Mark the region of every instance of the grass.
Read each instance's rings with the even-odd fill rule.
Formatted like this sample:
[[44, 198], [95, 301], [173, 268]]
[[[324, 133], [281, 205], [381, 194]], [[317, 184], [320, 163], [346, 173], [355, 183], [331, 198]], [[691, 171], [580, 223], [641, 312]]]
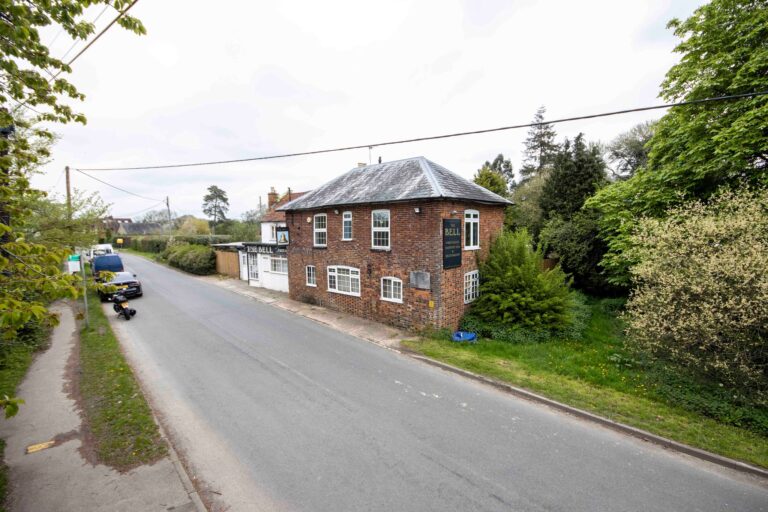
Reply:
[[700, 412], [680, 407], [675, 396], [660, 393], [661, 386], [656, 374], [634, 361], [624, 349], [621, 324], [613, 312], [599, 301], [593, 301], [589, 304], [593, 312], [581, 341], [553, 339], [544, 343], [510, 343], [482, 340], [476, 344], [458, 344], [439, 336], [403, 342], [405, 346], [426, 356], [533, 391], [553, 399], [650, 432], [696, 447], [768, 468], [768, 438], [752, 430], [718, 421]]
[[135, 249], [129, 248], [120, 249], [120, 252], [125, 252], [125, 253], [138, 255], [144, 257], [153, 261], [157, 261], [162, 262], [159, 257], [161, 253], [156, 253], [141, 251]]
[[121, 470], [156, 461], [167, 454], [167, 447], [153, 418], [152, 413], [110, 327], [97, 296], [89, 294], [90, 327], [81, 330], [80, 360], [81, 368], [80, 391], [87, 424], [94, 438], [96, 455], [104, 463]]

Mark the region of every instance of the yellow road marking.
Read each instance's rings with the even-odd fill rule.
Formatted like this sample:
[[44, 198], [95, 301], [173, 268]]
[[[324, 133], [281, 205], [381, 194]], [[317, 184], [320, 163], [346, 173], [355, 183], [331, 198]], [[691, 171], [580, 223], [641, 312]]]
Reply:
[[37, 452], [51, 447], [55, 444], [55, 440], [51, 440], [45, 442], [31, 445], [26, 448], [26, 453], [28, 454]]

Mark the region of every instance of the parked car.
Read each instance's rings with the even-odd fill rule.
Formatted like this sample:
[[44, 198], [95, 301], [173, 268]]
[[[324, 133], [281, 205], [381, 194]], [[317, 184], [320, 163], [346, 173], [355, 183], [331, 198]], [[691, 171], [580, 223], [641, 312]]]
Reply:
[[100, 273], [106, 271], [115, 273], [124, 271], [123, 263], [120, 257], [115, 254], [106, 254], [101, 256], [95, 256], [91, 264], [92, 273], [95, 279], [98, 280]]
[[109, 280], [106, 284], [115, 286], [116, 290], [112, 292], [105, 292], [99, 291], [99, 296], [102, 302], [112, 300], [113, 295], [118, 293], [128, 298], [135, 297], [141, 297], [143, 294], [141, 284], [136, 275], [129, 272], [120, 271], [114, 274], [113, 278]]

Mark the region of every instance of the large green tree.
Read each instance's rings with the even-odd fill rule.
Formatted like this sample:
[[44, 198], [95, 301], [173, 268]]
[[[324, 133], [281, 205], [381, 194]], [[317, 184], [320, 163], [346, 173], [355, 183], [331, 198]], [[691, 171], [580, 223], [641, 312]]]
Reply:
[[605, 171], [605, 163], [602, 158], [599, 145], [586, 143], [583, 134], [579, 134], [572, 142], [566, 139], [552, 160], [552, 168], [549, 178], [543, 188], [540, 200], [540, 206], [544, 214], [545, 218], [558, 217], [568, 220], [582, 207], [586, 199], [593, 195], [606, 182]]
[[[659, 121], [648, 144], [649, 154], [647, 165], [628, 180], [615, 183], [599, 192], [588, 204], [601, 212], [601, 233], [610, 248], [602, 263], [614, 283], [629, 284], [629, 268], [634, 262], [630, 235], [641, 217], [663, 217], [668, 209], [691, 199], [706, 199], [721, 187], [731, 188], [746, 183], [761, 187], [768, 186], [768, 95], [748, 98], [674, 107]], [[764, 0], [715, 0], [699, 8], [686, 21], [672, 20], [668, 25], [681, 40], [675, 50], [682, 59], [668, 71], [661, 88], [661, 96], [667, 101], [695, 100], [720, 96], [741, 94], [768, 90], [768, 9]]]
[[[30, 207], [45, 194], [30, 187], [30, 178], [50, 154], [50, 146], [55, 137], [40, 121], [67, 123], [73, 121], [85, 123], [85, 116], [75, 111], [69, 100], [81, 100], [85, 97], [68, 81], [67, 76], [72, 71], [69, 64], [53, 56], [41, 41], [40, 30], [49, 27], [59, 28], [75, 39], [84, 40], [94, 32], [94, 25], [82, 19], [86, 8], [99, 4], [111, 6], [120, 13], [119, 25], [140, 35], [146, 32], [140, 22], [124, 13], [133, 3], [126, 0], [96, 0], [38, 1], [0, 0], [0, 343], [12, 343], [19, 330], [31, 322], [55, 321], [45, 307], [49, 301], [67, 295], [76, 296], [77, 290], [73, 285], [73, 277], [61, 272], [61, 264], [69, 249], [60, 243], [37, 243], [29, 240], [23, 227], [31, 215]], [[15, 410], [13, 402], [2, 399], [0, 404], [7, 412]], [[68, 219], [75, 214], [67, 212]]]
[[606, 146], [606, 157], [609, 163], [608, 169], [612, 175], [613, 179], [620, 180], [629, 178], [639, 170], [647, 165], [649, 151], [648, 144], [653, 134], [655, 122], [647, 121], [636, 125], [629, 130], [617, 136]]
[[227, 194], [224, 190], [215, 185], [211, 185], [208, 189], [208, 193], [204, 196], [202, 210], [211, 220], [214, 225], [226, 220], [226, 214], [229, 209], [229, 203]]
[[474, 182], [490, 191], [502, 196], [506, 196], [508, 192], [508, 185], [504, 176], [499, 172], [495, 170], [486, 162], [476, 173], [473, 179]]
[[545, 107], [541, 106], [537, 111], [533, 120], [534, 125], [529, 130], [528, 135], [524, 143], [524, 160], [521, 169], [521, 174], [524, 179], [539, 173], [548, 166], [557, 152], [558, 146], [555, 140], [556, 133], [552, 125], [544, 121]]

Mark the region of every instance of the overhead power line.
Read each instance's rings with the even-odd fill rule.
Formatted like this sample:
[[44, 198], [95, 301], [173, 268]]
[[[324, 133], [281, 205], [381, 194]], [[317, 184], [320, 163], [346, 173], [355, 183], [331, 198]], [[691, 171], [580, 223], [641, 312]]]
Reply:
[[755, 92], [715, 97], [627, 109], [558, 119], [536, 123], [519, 124], [493, 128], [398, 140], [381, 142], [308, 151], [265, 156], [226, 160], [208, 161], [176, 164], [97, 168], [84, 168], [76, 170], [96, 171], [141, 170], [180, 168], [250, 162], [320, 154], [410, 143], [490, 133], [544, 125], [553, 124], [605, 117], [682, 106], [749, 98], [768, 95], [768, 91]]
[[[82, 40], [78, 39], [75, 39], [69, 49], [59, 58], [62, 62], [77, 45]], [[106, 11], [110, 6], [110, 4], [106, 4], [99, 14], [92, 20], [91, 24], [94, 25]], [[50, 49], [50, 44], [49, 47]]]
[[94, 180], [104, 184], [110, 187], [120, 191], [143, 199], [160, 203], [166, 201], [159, 199], [146, 197], [124, 189], [119, 187], [86, 173], [79, 169], [74, 169], [78, 172]]

